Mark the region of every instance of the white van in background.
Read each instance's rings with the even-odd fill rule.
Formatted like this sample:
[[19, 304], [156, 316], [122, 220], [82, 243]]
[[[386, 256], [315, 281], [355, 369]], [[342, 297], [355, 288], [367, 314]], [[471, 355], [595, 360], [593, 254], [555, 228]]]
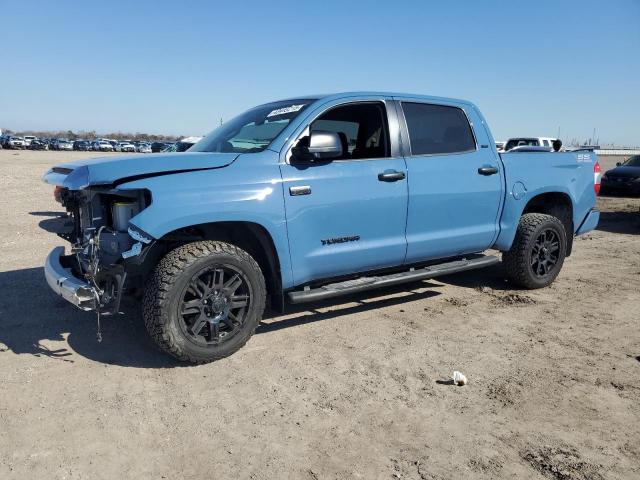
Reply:
[[503, 152], [504, 150], [506, 152], [518, 147], [543, 147], [552, 148], [552, 143], [557, 139], [550, 137], [515, 137], [509, 139], [504, 146]]

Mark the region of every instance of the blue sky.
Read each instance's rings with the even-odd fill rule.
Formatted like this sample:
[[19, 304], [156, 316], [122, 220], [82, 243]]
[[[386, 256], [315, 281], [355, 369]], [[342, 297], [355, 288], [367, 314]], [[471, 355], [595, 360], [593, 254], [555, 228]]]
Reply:
[[399, 1], [392, 2], [360, 1], [285, 2], [127, 1], [119, 2], [0, 0], [0, 128], [97, 130], [179, 134], [203, 134], [248, 107], [271, 100], [307, 94], [354, 90], [385, 90], [464, 98], [475, 102], [484, 112], [497, 139], [520, 135], [556, 136], [559, 126], [564, 140], [590, 138], [594, 128], [601, 142], [640, 146], [640, 0], [592, 1]]

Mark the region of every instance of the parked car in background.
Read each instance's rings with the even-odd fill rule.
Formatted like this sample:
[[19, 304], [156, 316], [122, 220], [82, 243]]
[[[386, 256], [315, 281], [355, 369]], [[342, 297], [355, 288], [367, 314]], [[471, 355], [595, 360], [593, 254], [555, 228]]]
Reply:
[[28, 148], [32, 150], [47, 150], [50, 148], [49, 147], [48, 143], [42, 140], [38, 139], [32, 139]]
[[545, 147], [552, 148], [552, 143], [557, 139], [549, 137], [514, 137], [516, 138], [511, 138], [505, 143], [503, 151], [507, 152], [510, 151], [517, 147]]
[[56, 141], [56, 146], [57, 146], [56, 150], [71, 151], [73, 150], [73, 142], [70, 141], [66, 139], [58, 139], [57, 143]]
[[90, 150], [91, 146], [89, 141], [84, 140], [77, 140], [73, 142], [73, 150], [78, 151], [86, 151]]
[[162, 155], [145, 162], [131, 156], [59, 164], [44, 175], [44, 180], [54, 186], [72, 220], [60, 235], [74, 247], [66, 256], [64, 245], [54, 248], [43, 267], [48, 285], [60, 296], [83, 310], [109, 314], [119, 313], [122, 295], [142, 291], [144, 325], [160, 348], [181, 360], [202, 363], [226, 357], [244, 346], [259, 325], [265, 306], [282, 312], [285, 302], [294, 304], [324, 300], [370, 290], [498, 264], [501, 260], [488, 249], [501, 251], [504, 270], [512, 285], [532, 289], [550, 286], [571, 253], [574, 237], [595, 229], [599, 216], [596, 205], [596, 155], [592, 152], [550, 153], [498, 153], [480, 110], [468, 101], [402, 94], [348, 93], [320, 97], [284, 100], [256, 107], [223, 124], [185, 153]]
[[27, 147], [29, 147], [32, 141], [37, 139], [37, 137], [32, 135], [26, 135], [23, 137], [26, 148]]
[[498, 152], [503, 152], [505, 147], [506, 143], [505, 141], [495, 141], [496, 148]]
[[26, 147], [25, 143], [23, 138], [18, 136], [8, 135], [5, 139], [3, 146], [6, 149], [25, 149]]
[[136, 151], [140, 153], [152, 153], [151, 144], [147, 142], [141, 142], [136, 146]]
[[99, 140], [94, 143], [94, 150], [98, 151], [107, 152], [113, 152], [114, 148], [111, 142], [109, 141], [103, 140]]
[[163, 150], [161, 152], [176, 152], [178, 153], [187, 151], [188, 149], [202, 139], [202, 137], [193, 136], [191, 137], [186, 137], [171, 145]]
[[122, 152], [135, 152], [135, 146], [129, 141], [121, 141], [116, 144], [115, 151]]
[[151, 143], [151, 147], [152, 153], [158, 153], [165, 149], [166, 148], [172, 143], [168, 142], [163, 142], [158, 141]]
[[602, 176], [601, 183], [601, 194], [625, 195], [632, 196], [640, 195], [640, 155], [634, 155], [623, 162], [618, 162], [616, 167], [608, 171]]

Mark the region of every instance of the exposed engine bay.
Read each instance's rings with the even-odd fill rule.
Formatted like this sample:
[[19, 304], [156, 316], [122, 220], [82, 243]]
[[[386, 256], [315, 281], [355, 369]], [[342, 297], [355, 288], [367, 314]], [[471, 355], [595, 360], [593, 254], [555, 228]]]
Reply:
[[132, 190], [122, 191], [96, 188], [79, 190], [73, 190], [57, 187], [54, 196], [67, 210], [67, 220], [62, 229], [56, 233], [71, 243], [71, 254], [61, 258], [61, 263], [80, 278], [84, 278], [91, 286], [95, 299], [94, 309], [100, 314], [107, 315], [118, 313], [128, 269], [128, 264], [136, 265], [145, 247], [152, 243], [143, 233], [129, 227], [129, 220], [149, 205], [151, 201], [149, 193], [143, 190]]

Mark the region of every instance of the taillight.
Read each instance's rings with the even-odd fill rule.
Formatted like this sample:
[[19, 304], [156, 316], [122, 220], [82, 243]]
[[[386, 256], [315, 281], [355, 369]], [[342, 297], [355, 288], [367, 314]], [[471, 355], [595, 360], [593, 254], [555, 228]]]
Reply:
[[54, 198], [58, 203], [62, 203], [61, 192], [62, 194], [62, 187], [60, 186], [56, 186], [54, 190]]
[[597, 160], [596, 161], [594, 165], [594, 188], [596, 195], [600, 195], [601, 179], [601, 168]]

